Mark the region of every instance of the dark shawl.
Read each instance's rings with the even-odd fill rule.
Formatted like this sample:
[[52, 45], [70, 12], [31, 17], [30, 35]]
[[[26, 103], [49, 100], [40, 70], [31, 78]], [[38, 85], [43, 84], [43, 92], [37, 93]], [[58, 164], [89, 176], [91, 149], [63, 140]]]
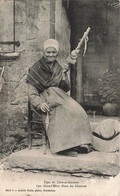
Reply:
[[62, 79], [62, 68], [56, 60], [54, 62], [52, 66], [52, 69], [51, 67], [45, 60], [43, 56], [42, 58], [33, 65], [34, 66], [30, 68], [29, 71], [27, 78], [27, 82], [29, 82], [35, 87], [36, 87], [39, 92], [41, 92], [45, 90], [46, 88], [53, 87], [58, 87]]

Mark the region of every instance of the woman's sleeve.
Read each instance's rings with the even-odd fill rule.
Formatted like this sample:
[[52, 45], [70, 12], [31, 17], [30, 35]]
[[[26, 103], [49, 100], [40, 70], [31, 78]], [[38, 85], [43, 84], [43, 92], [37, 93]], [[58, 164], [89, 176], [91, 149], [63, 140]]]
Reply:
[[62, 79], [59, 85], [59, 89], [60, 88], [66, 92], [68, 92], [70, 89], [70, 81], [68, 75], [68, 73], [67, 72], [63, 72]]
[[34, 86], [29, 83], [28, 86], [28, 96], [30, 100], [31, 104], [39, 109], [40, 109], [40, 105], [44, 102], [46, 101], [42, 99], [39, 94], [37, 90]]
[[69, 65], [72, 64], [74, 65], [76, 62], [76, 60], [77, 56], [73, 58], [71, 55], [69, 55], [66, 60], [66, 61], [63, 66], [63, 72], [62, 79], [59, 85], [59, 88], [63, 89], [65, 92], [68, 92], [70, 89], [71, 88], [70, 81], [68, 74], [69, 69]]

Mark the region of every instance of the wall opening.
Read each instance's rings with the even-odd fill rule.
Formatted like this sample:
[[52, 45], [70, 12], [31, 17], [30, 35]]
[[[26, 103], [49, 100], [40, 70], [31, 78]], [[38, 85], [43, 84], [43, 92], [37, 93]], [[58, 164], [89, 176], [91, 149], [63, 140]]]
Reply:
[[[76, 47], [78, 42], [87, 28], [87, 27], [91, 27], [91, 31], [89, 35], [89, 39], [87, 52], [84, 58], [79, 62], [82, 62], [82, 86], [84, 89], [84, 102], [88, 96], [91, 100], [90, 104], [94, 105], [99, 106], [100, 104], [98, 97], [94, 101], [94, 85], [96, 81], [103, 76], [107, 69], [112, 69], [116, 67], [120, 68], [119, 57], [119, 0], [105, 0], [101, 1], [95, 0], [69, 0], [69, 5], [67, 0], [63, 2], [66, 3], [66, 9], [71, 27], [71, 51]], [[77, 82], [76, 78], [77, 74], [76, 72], [78, 64], [72, 70], [72, 75], [73, 97], [76, 98], [76, 92], [80, 89], [77, 89]], [[90, 103], [85, 103], [88, 104]]]

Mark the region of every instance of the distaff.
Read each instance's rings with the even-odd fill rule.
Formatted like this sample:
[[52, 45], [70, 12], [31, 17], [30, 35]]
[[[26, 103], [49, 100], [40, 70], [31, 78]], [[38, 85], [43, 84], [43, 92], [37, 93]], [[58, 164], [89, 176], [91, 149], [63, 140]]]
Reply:
[[78, 54], [80, 51], [81, 45], [82, 47], [83, 42], [85, 42], [84, 52], [83, 53], [83, 57], [85, 54], [87, 49], [88, 35], [90, 31], [90, 27], [88, 27], [86, 31], [85, 33], [84, 31], [84, 34], [77, 46], [76, 49], [71, 52], [71, 58], [76, 58]]
[[84, 31], [84, 34], [80, 41], [75, 49], [75, 51], [74, 49], [68, 57], [67, 56], [66, 63], [64, 63], [64, 67], [63, 71], [64, 73], [68, 71], [69, 67], [69, 64], [75, 64], [76, 62], [76, 60], [80, 51], [81, 45], [82, 47], [83, 42], [85, 42], [84, 53], [83, 51], [83, 56], [84, 58], [87, 49], [88, 35], [91, 29], [90, 28], [89, 26], [86, 31], [85, 33]]
[[0, 93], [2, 91], [2, 87], [3, 77], [4, 70], [4, 66], [3, 66], [1, 71], [0, 78]]

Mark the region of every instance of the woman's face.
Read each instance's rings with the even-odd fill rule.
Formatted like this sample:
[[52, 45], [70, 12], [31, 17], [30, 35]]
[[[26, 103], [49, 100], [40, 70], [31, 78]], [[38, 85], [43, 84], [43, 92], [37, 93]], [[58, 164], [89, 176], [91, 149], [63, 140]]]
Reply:
[[56, 59], [58, 54], [57, 50], [53, 47], [48, 47], [44, 52], [44, 57], [47, 62], [50, 63], [54, 62]]

